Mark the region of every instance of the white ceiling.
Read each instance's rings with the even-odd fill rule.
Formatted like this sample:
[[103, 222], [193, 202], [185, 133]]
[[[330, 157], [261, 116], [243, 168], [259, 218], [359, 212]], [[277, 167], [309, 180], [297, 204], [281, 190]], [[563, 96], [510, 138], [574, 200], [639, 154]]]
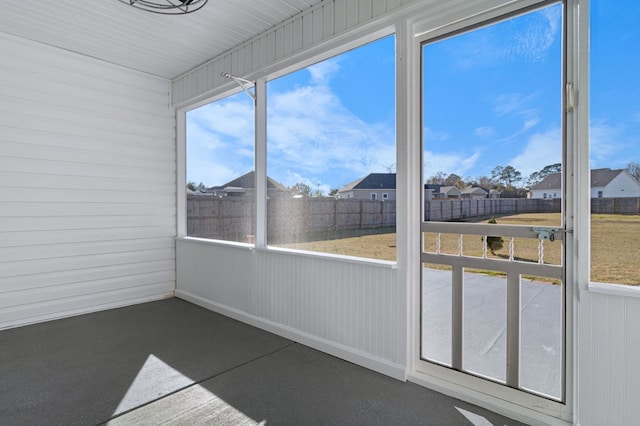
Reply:
[[318, 0], [211, 0], [199, 11], [186, 15], [173, 16], [161, 15], [137, 10], [117, 0], [1, 0], [0, 31], [44, 43], [134, 69], [166, 78], [173, 78], [230, 49], [322, 1]]

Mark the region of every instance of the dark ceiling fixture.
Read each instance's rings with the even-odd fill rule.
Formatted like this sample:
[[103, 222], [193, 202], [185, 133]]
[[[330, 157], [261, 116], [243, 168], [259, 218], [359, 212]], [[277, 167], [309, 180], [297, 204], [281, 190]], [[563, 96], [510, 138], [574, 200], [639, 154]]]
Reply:
[[206, 4], [208, 0], [118, 0], [121, 2], [142, 10], [159, 14], [176, 15], [192, 13], [200, 9]]

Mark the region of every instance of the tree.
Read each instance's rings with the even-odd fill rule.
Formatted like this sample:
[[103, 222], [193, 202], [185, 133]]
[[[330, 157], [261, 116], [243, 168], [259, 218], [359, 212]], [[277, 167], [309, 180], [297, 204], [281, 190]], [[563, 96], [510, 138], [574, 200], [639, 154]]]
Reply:
[[460, 176], [454, 173], [452, 173], [448, 175], [444, 181], [444, 185], [449, 186], [454, 186], [460, 189], [464, 188], [464, 182]]
[[203, 190], [206, 188], [204, 184], [201, 181], [200, 183], [196, 185], [195, 182], [191, 181], [190, 180], [187, 184], [187, 188], [193, 191], [202, 190]]
[[626, 166], [625, 170], [632, 176], [637, 180], [640, 182], [640, 163], [636, 162], [631, 162]]
[[297, 194], [305, 196], [311, 196], [311, 191], [312, 191], [310, 186], [301, 182], [299, 182], [289, 188]]
[[337, 196], [337, 195], [339, 191], [339, 189], [337, 188], [332, 188], [329, 193], [328, 195], [331, 196]]
[[425, 182], [428, 184], [445, 185], [445, 181], [447, 177], [446, 173], [442, 171], [438, 171]]
[[492, 180], [508, 188], [514, 188], [514, 184], [522, 180], [522, 176], [521, 172], [517, 171], [513, 166], [507, 165], [506, 167], [496, 166], [492, 171]]
[[555, 164], [548, 165], [539, 171], [531, 173], [527, 180], [527, 185], [529, 188], [535, 185], [543, 180], [543, 179], [552, 174], [561, 173], [562, 169], [561, 163], [553, 163]]

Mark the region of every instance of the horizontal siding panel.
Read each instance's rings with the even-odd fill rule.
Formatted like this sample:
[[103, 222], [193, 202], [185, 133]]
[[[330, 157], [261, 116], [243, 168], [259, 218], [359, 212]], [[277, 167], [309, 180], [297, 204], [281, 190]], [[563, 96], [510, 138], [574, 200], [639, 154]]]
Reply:
[[117, 164], [109, 165], [85, 163], [77, 163], [61, 160], [52, 161], [45, 158], [41, 159], [26, 159], [6, 157], [0, 156], [0, 169], [6, 172], [25, 173], [37, 173], [41, 174], [95, 177], [116, 177], [122, 179], [133, 179], [137, 180], [141, 183], [147, 182], [168, 183], [175, 182], [176, 177], [172, 170], [167, 171], [162, 169], [140, 169], [118, 165]]
[[111, 116], [98, 112], [66, 107], [61, 105], [49, 104], [38, 102], [20, 101], [0, 95], [0, 111], [3, 117], [0, 124], [12, 127], [30, 128], [27, 123], [35, 118], [46, 121], [44, 123], [56, 122], [63, 126], [75, 126], [87, 128], [105, 129], [116, 132], [121, 129], [132, 135], [144, 135], [156, 138], [166, 138], [167, 132], [173, 128], [172, 123], [168, 121], [156, 120], [150, 124], [130, 120], [130, 114], [124, 121], [125, 115]]
[[[2, 98], [8, 103], [14, 101], [18, 102], [41, 103], [46, 105], [52, 99], [56, 99], [58, 108], [81, 109], [87, 112], [102, 114], [118, 118], [126, 122], [135, 122], [133, 115], [142, 110], [147, 110], [147, 114], [137, 117], [145, 123], [163, 122], [166, 115], [164, 108], [160, 108], [148, 101], [131, 99], [127, 102], [123, 102], [122, 96], [107, 92], [94, 90], [74, 91], [72, 83], [65, 87], [53, 86], [45, 83], [40, 80], [29, 80], [14, 78], [16, 79], [4, 79], [7, 85], [2, 94]], [[100, 97], [105, 100], [99, 104], [95, 102], [96, 97]], [[4, 71], [0, 66], [0, 71]]]
[[[166, 80], [131, 71], [102, 62], [96, 61], [73, 53], [9, 36], [3, 36], [0, 40], [0, 49], [3, 53], [3, 64], [18, 68], [23, 71], [23, 77], [46, 75], [46, 80], [54, 84], [62, 82], [77, 82], [76, 87], [103, 88], [129, 98], [147, 98], [160, 105], [166, 98], [167, 93]], [[27, 55], [23, 54], [27, 48], [30, 53]], [[98, 67], [100, 71], [95, 72]]]
[[65, 298], [49, 300], [45, 302], [26, 304], [0, 310], [0, 329], [37, 321], [41, 321], [66, 316], [121, 306], [169, 297], [173, 294], [173, 282], [131, 287], [113, 291], [85, 294]]
[[0, 287], [3, 291], [0, 295], [4, 296], [12, 292], [27, 289], [45, 288], [53, 286], [58, 286], [75, 283], [79, 284], [105, 280], [127, 280], [151, 274], [170, 271], [175, 271], [175, 263], [172, 258], [171, 260], [162, 260], [104, 266], [90, 269], [80, 269], [10, 277], [6, 278], [0, 278]]
[[[16, 173], [0, 172], [0, 186], [12, 188], [23, 188], [27, 189], [40, 188], [46, 188], [53, 189], [62, 188], [74, 190], [99, 191], [123, 191], [135, 193], [140, 193], [143, 199], [145, 193], [169, 193], [175, 186], [174, 182], [162, 183], [158, 183], [151, 181], [147, 182], [134, 179], [111, 177], [82, 177], [62, 175], [49, 175], [37, 173]], [[0, 209], [1, 216], [4, 209]]]
[[169, 236], [173, 237], [175, 226], [155, 226], [117, 228], [89, 229], [75, 230], [71, 232], [64, 230], [29, 231], [19, 232], [0, 233], [0, 247], [13, 247], [36, 246], [50, 244], [81, 243], [95, 241], [113, 241], [130, 239], [153, 238], [159, 238]]
[[170, 82], [165, 80], [120, 68], [79, 55], [0, 34], [0, 127], [0, 326], [13, 325], [172, 295], [175, 285], [176, 181], [175, 114], [169, 103]]
[[78, 243], [55, 244], [21, 247], [0, 248], [0, 264], [18, 261], [41, 259], [51, 259], [75, 256], [95, 255], [99, 254], [122, 253], [158, 249], [172, 249], [176, 246], [174, 239], [165, 237], [165, 238], [112, 241], [105, 241]]
[[41, 202], [43, 203], [64, 201], [68, 203], [89, 203], [93, 202], [130, 203], [140, 203], [165, 204], [173, 199], [171, 194], [162, 193], [134, 192], [135, 191], [126, 192], [117, 190], [113, 191], [101, 190], [103, 191], [81, 191], [73, 189], [32, 189], [26, 190], [22, 188], [8, 188], [0, 187], [0, 200], [5, 200], [8, 202]]
[[4, 217], [0, 223], [0, 232], [11, 232], [32, 231], [89, 229], [122, 227], [159, 226], [168, 226], [175, 225], [175, 215], [139, 215], [135, 216], [127, 215], [114, 215], [112, 216], [74, 216], [52, 217]]
[[170, 260], [175, 258], [175, 252], [172, 247], [171, 249], [160, 249], [135, 251], [124, 253], [114, 253], [95, 255], [86, 255], [52, 259], [32, 259], [24, 261], [17, 261], [6, 263], [0, 263], [0, 276], [8, 278], [18, 276], [75, 270], [80, 269], [87, 269], [99, 267], [155, 261], [166, 260]]
[[[48, 131], [44, 132], [32, 129], [26, 129], [14, 127], [5, 127], [0, 139], [1, 142], [8, 142], [46, 146], [111, 154], [118, 153], [122, 156], [131, 156], [142, 157], [155, 160], [172, 160], [173, 156], [170, 150], [174, 144], [173, 140], [166, 139], [150, 138], [146, 141], [141, 138], [128, 137], [124, 138], [114, 138], [112, 134], [110, 139], [103, 139], [94, 134], [89, 138], [75, 135], [55, 133]], [[159, 149], [161, 147], [166, 149]]]
[[106, 203], [102, 202], [88, 203], [77, 203], [70, 205], [69, 203], [57, 202], [46, 203], [43, 207], [43, 203], [37, 202], [30, 202], [28, 203], [0, 203], [0, 217], [46, 217], [69, 216], [87, 216], [108, 215], [119, 216], [124, 214], [131, 215], [175, 215], [176, 212], [175, 203], [169, 202], [165, 205], [158, 203], [153, 204], [145, 203]]
[[35, 145], [22, 143], [4, 142], [0, 142], [0, 152], [2, 157], [15, 158], [48, 160], [49, 161], [62, 161], [87, 164], [114, 165], [121, 167], [138, 167], [142, 169], [153, 169], [173, 171], [175, 166], [175, 161], [167, 160], [163, 161], [144, 158], [126, 157], [122, 155], [112, 154], [101, 152], [54, 147], [43, 145]]
[[150, 274], [131, 276], [107, 280], [97, 280], [71, 284], [67, 284], [60, 286], [48, 286], [43, 288], [33, 289], [26, 289], [13, 292], [0, 298], [0, 309], [28, 304], [41, 303], [53, 300], [57, 300], [76, 297], [80, 295], [114, 291], [143, 286], [167, 285], [175, 281], [175, 271], [163, 271]]

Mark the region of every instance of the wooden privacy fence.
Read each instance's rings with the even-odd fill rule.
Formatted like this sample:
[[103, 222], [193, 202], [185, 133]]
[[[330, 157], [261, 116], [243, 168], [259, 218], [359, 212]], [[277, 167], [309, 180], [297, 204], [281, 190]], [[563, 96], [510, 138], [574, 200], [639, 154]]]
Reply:
[[[269, 241], [292, 241], [301, 240], [310, 235], [335, 232], [346, 230], [366, 229], [396, 226], [396, 204], [394, 200], [380, 201], [341, 199], [326, 197], [298, 198], [273, 198], [268, 200], [268, 216], [267, 229]], [[255, 204], [252, 197], [229, 197], [219, 198], [189, 195], [187, 201], [187, 234], [191, 236], [238, 241], [248, 241], [255, 232]], [[463, 220], [476, 217], [485, 217], [509, 214], [542, 212], [548, 213], [561, 211], [561, 199], [446, 199], [425, 201], [424, 221], [442, 221]], [[631, 198], [595, 198], [591, 200], [591, 212], [599, 214], [640, 214], [640, 197]]]
[[[298, 198], [274, 198], [267, 202], [267, 229], [269, 241], [296, 241], [310, 235], [356, 229], [366, 229], [396, 226], [396, 205], [394, 201], [347, 200], [324, 197]], [[208, 196], [197, 196], [189, 195], [187, 199], [187, 235], [191, 236], [238, 241], [248, 241], [255, 232], [255, 203], [252, 197], [232, 197], [216, 198]]]
[[425, 202], [424, 216], [424, 220], [429, 221], [442, 221], [461, 220], [469, 218], [521, 213], [544, 212], [561, 212], [561, 199], [537, 199], [511, 198], [509, 199], [454, 199], [432, 200]]

